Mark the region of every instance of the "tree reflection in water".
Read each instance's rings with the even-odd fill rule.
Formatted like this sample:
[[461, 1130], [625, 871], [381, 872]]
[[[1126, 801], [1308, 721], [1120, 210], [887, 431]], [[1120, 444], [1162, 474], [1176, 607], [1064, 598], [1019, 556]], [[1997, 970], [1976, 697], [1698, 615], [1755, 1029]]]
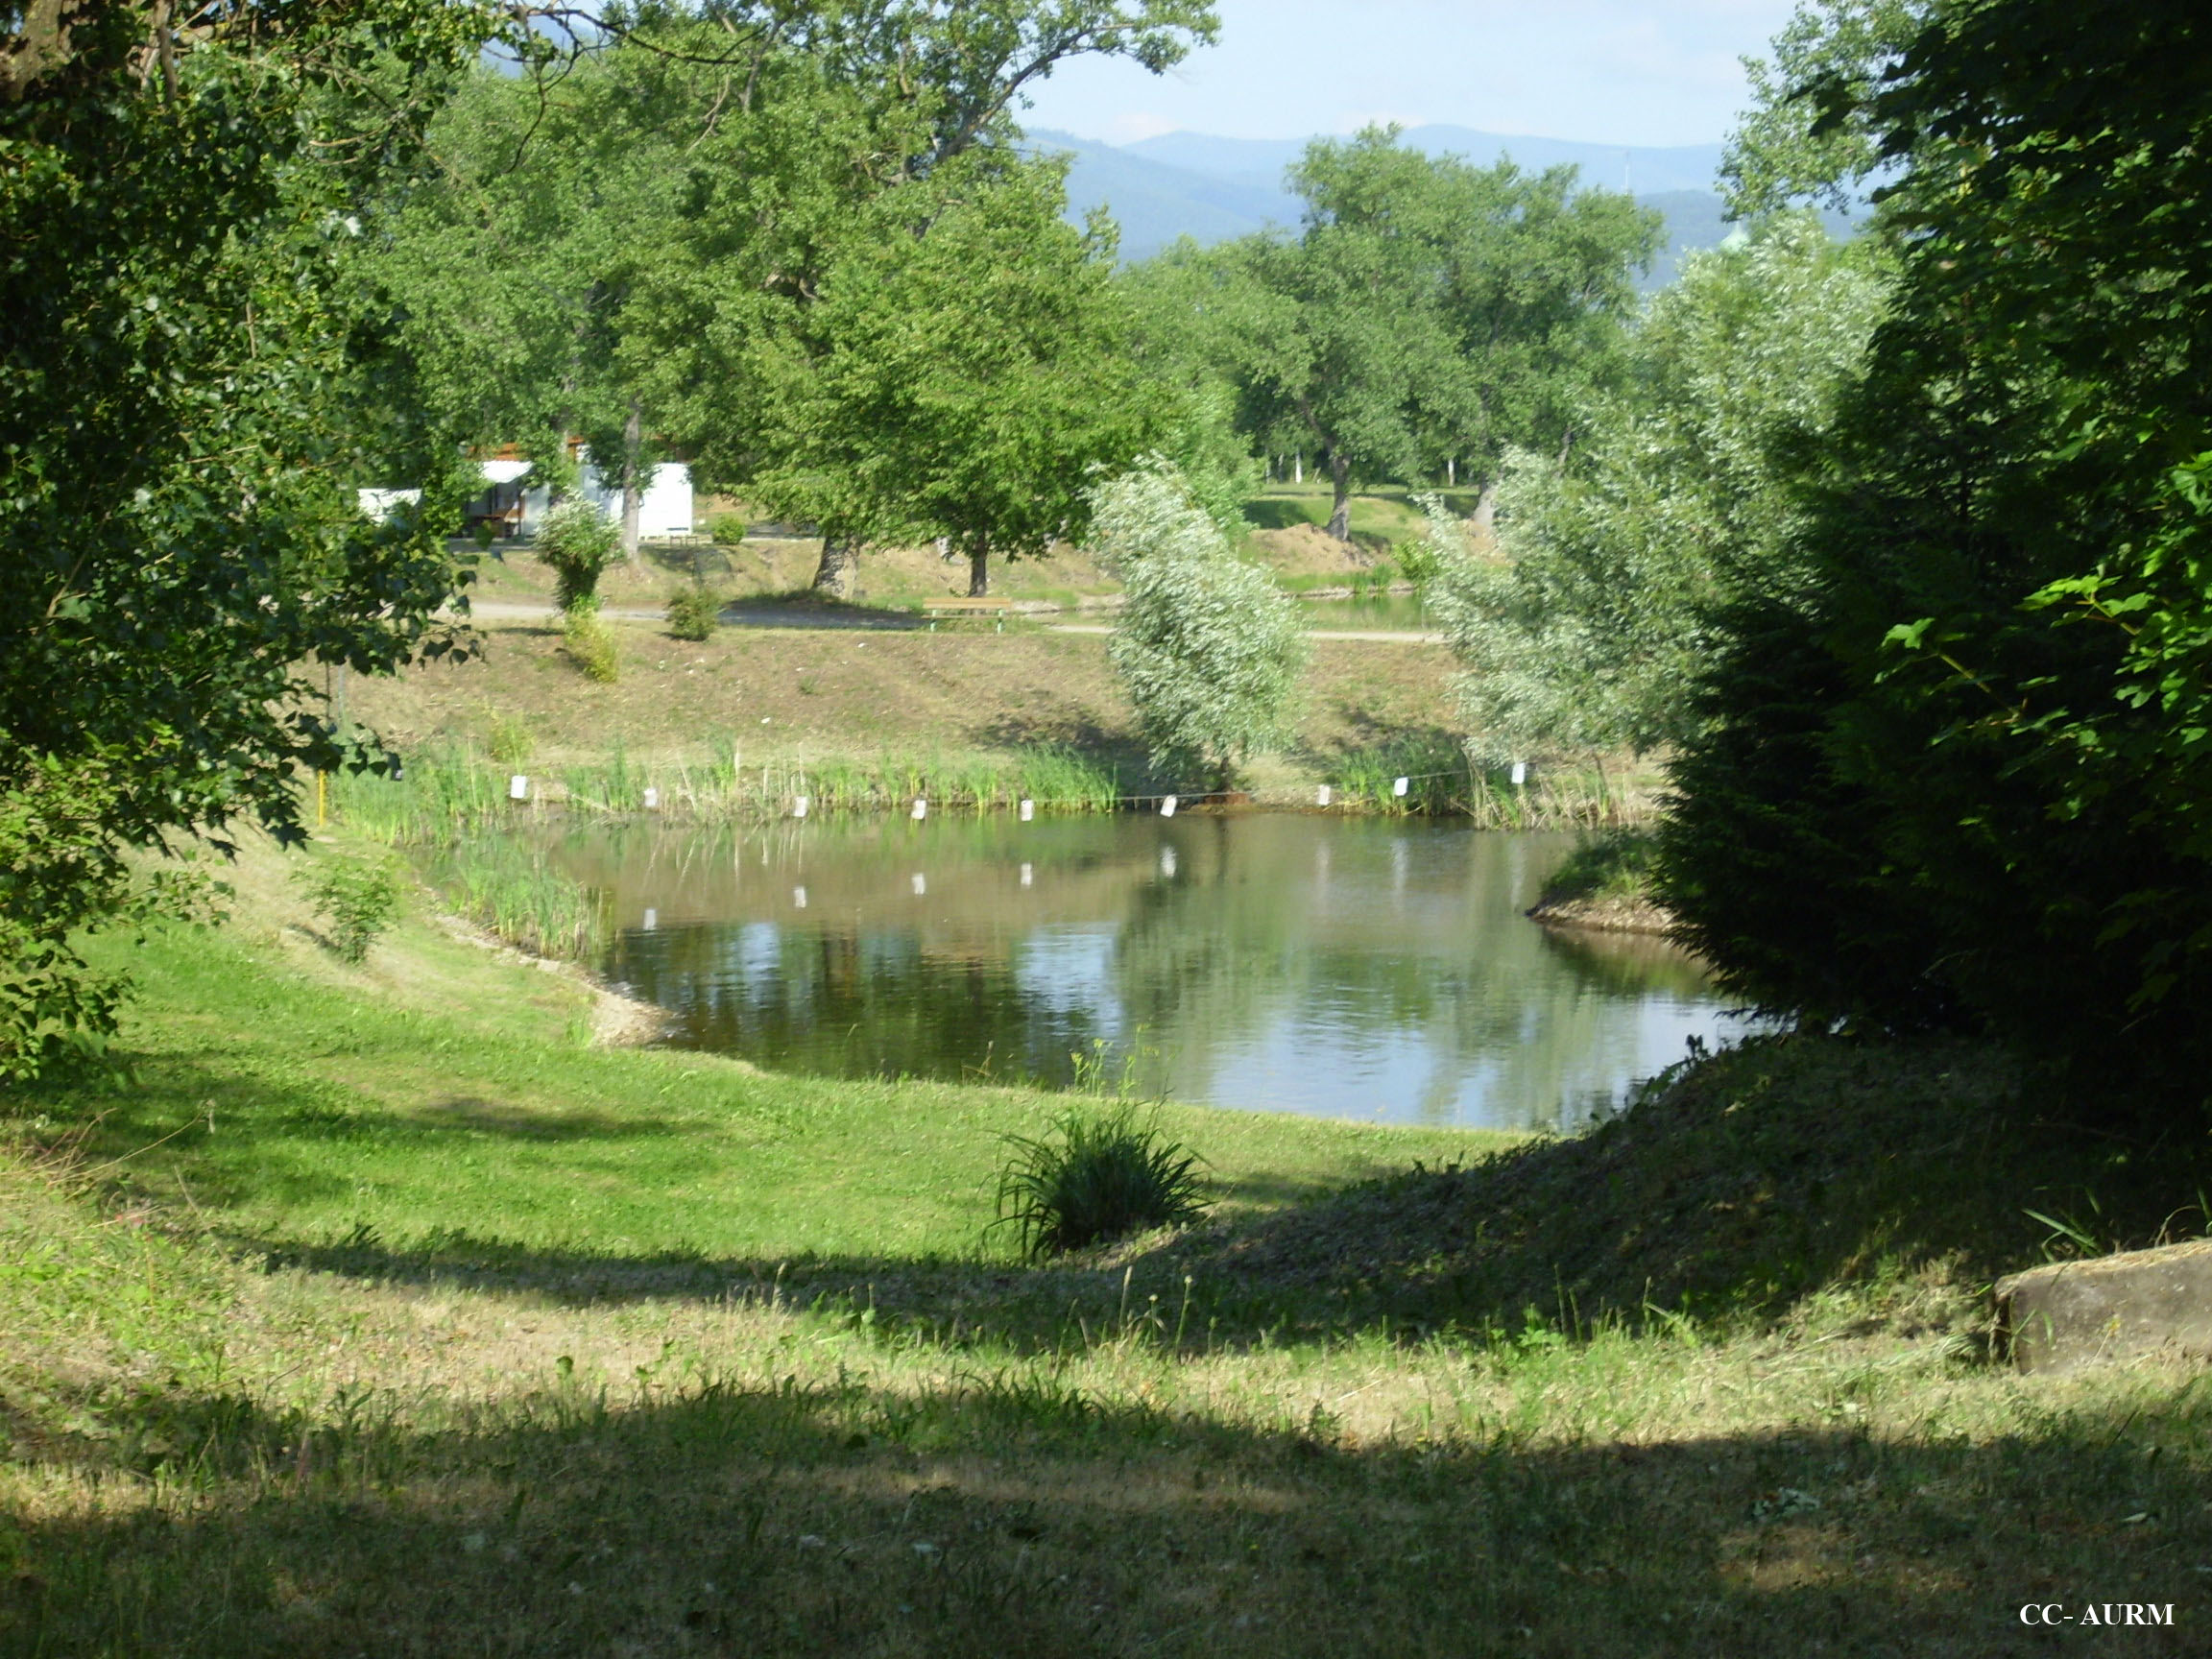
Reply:
[[751, 831], [629, 828], [563, 837], [553, 849], [569, 873], [610, 891], [622, 930], [605, 968], [676, 1015], [679, 1043], [809, 1072], [1073, 1082], [1073, 1055], [1133, 1056], [1139, 1085], [1190, 1100], [1337, 1116], [1503, 1127], [1569, 1127], [1617, 1101], [1628, 1083], [1681, 1056], [1687, 1036], [1722, 1040], [1729, 1023], [1695, 963], [1657, 940], [1552, 937], [1522, 916], [1569, 837], [1485, 832], [1431, 822], [1258, 814], [1061, 820], [1024, 825], [1010, 818], [815, 820]]

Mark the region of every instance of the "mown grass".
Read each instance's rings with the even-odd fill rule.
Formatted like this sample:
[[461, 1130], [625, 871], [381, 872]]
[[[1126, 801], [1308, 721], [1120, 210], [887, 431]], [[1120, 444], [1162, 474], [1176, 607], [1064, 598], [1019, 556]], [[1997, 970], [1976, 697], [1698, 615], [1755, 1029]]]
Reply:
[[[1591, 1139], [1530, 1143], [1167, 1110], [1224, 1181], [1225, 1223], [1032, 1268], [979, 1241], [1003, 1132], [1038, 1129], [1059, 1100], [1020, 1091], [769, 1078], [724, 1061], [586, 1047], [587, 992], [411, 921], [350, 971], [301, 939], [281, 884], [244, 871], [234, 931], [157, 935], [126, 1046], [135, 1082], [10, 1094], [0, 1177], [1, 1647], [12, 1653], [1242, 1655], [2198, 1652], [2212, 1562], [2212, 1411], [2200, 1370], [2151, 1364], [2058, 1379], [2018, 1377], [1981, 1354], [1984, 1275], [2068, 1244], [2029, 1208], [2128, 1243], [2196, 1224], [2166, 1206], [2194, 1177], [2174, 1146], [2023, 1128], [2010, 1073], [1978, 1050], [1785, 1041], [1709, 1062]], [[2171, 1604], [2172, 1628], [2024, 1630], [2026, 1602]]]

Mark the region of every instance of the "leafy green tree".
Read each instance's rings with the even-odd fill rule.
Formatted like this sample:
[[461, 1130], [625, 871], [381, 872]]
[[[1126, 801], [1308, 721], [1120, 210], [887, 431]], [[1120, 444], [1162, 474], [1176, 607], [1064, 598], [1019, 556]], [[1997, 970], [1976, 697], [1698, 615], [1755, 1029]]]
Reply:
[[2046, 0], [1967, 0], [1939, 10], [1861, 109], [1904, 175], [1884, 204], [1900, 239], [1897, 299], [1807, 494], [1806, 584], [1728, 615], [1704, 693], [1716, 718], [1677, 767], [1683, 799], [1664, 844], [1664, 879], [1699, 943], [1747, 993], [1818, 1016], [1899, 1024], [1948, 1019], [2000, 1032], [2067, 1067], [2080, 1110], [2118, 1112], [2130, 1097], [2200, 1105], [2212, 1068], [2212, 776], [2206, 776], [2208, 497], [2212, 260], [2200, 229], [2212, 203], [2212, 86], [2200, 74], [2212, 29], [2199, 8], [2162, 2], [2094, 16]]
[[1502, 564], [1473, 557], [1460, 525], [1431, 498], [1429, 542], [1439, 554], [1438, 607], [1467, 673], [1458, 691], [1475, 745], [1494, 761], [1561, 751], [1654, 750], [1682, 742], [1697, 726], [1691, 686], [1712, 645], [1710, 612], [1730, 595], [1787, 588], [1794, 575], [1791, 544], [1804, 514], [1790, 486], [1801, 457], [1833, 419], [1838, 397], [1857, 376], [1885, 296], [1876, 244], [1838, 247], [1811, 212], [1783, 215], [1720, 249], [1692, 254], [1676, 283], [1654, 299], [1631, 347], [1625, 392], [1589, 406], [1572, 463], [1522, 451], [1510, 458], [1502, 493]]
[[815, 520], [859, 540], [941, 537], [969, 561], [971, 595], [988, 593], [990, 558], [1033, 556], [1082, 530], [1093, 469], [1126, 465], [1160, 433], [1166, 402], [1129, 357], [1127, 310], [1112, 281], [1113, 243], [1096, 228], [1080, 232], [1063, 223], [1062, 166], [992, 152], [949, 164], [932, 187], [942, 204], [925, 235], [875, 234], [860, 239], [833, 265], [800, 336], [785, 337], [774, 373], [780, 466], [756, 477], [751, 493], [772, 510]]
[[1230, 788], [1241, 760], [1283, 740], [1286, 707], [1309, 648], [1293, 601], [1279, 591], [1262, 568], [1235, 557], [1215, 521], [1171, 465], [1156, 455], [1143, 466], [1094, 490], [1094, 542], [1102, 560], [1123, 582], [1125, 600], [1108, 651], [1135, 704], [1156, 765], [1181, 777], [1202, 777], [1214, 788]]
[[1751, 108], [1728, 140], [1719, 178], [1731, 216], [1745, 220], [1805, 203], [1847, 211], [1883, 167], [1885, 139], [1870, 100], [1928, 19], [1931, 0], [1803, 0], [1771, 44], [1771, 57], [1743, 60], [1752, 96]]
[[[85, 0], [12, 9], [0, 48], [0, 820], [16, 826], [0, 901], [0, 965], [11, 1001], [0, 1066], [21, 1071], [111, 1024], [117, 988], [86, 974], [67, 944], [71, 930], [126, 916], [147, 890], [127, 877], [126, 852], [251, 816], [295, 839], [301, 770], [374, 762], [323, 716], [314, 661], [379, 673], [456, 644], [440, 614], [468, 578], [444, 544], [463, 490], [449, 436], [392, 411], [378, 381], [393, 366], [387, 313], [359, 276], [357, 228], [367, 202], [418, 155], [409, 139], [499, 20], [490, 8], [402, 0], [244, 6], [203, 13], [182, 33], [166, 5]], [[427, 486], [421, 508], [374, 524], [357, 514], [351, 491], [401, 466]]]
[[[706, 77], [696, 97], [700, 117], [671, 168], [685, 180], [685, 204], [652, 295], [653, 394], [707, 486], [755, 496], [771, 488], [792, 512], [806, 512], [825, 537], [817, 589], [845, 595], [865, 542], [893, 536], [950, 535], [974, 556], [974, 525], [934, 527], [878, 468], [866, 480], [830, 475], [869, 451], [866, 433], [833, 433], [830, 402], [794, 395], [794, 372], [852, 351], [852, 315], [816, 318], [818, 302], [834, 289], [849, 298], [882, 275], [884, 256], [870, 242], [926, 243], [941, 222], [974, 227], [975, 192], [995, 179], [1015, 179], [1013, 112], [1034, 84], [1079, 56], [1126, 57], [1157, 74], [1217, 34], [1213, 7], [1202, 0], [933, 0], [928, 4], [872, 4], [790, 21], [776, 36], [777, 49], [741, 76]], [[836, 267], [851, 256], [866, 270], [838, 285]], [[877, 406], [863, 397], [849, 412], [870, 416]], [[1065, 260], [1066, 239], [1052, 236], [1053, 258]]]
[[1630, 276], [1656, 249], [1657, 219], [1613, 192], [1575, 189], [1572, 168], [1530, 177], [1506, 162], [1482, 170], [1455, 157], [1432, 158], [1398, 144], [1396, 129], [1372, 129], [1348, 141], [1318, 140], [1290, 173], [1290, 184], [1307, 202], [1307, 225], [1296, 240], [1260, 236], [1206, 252], [1174, 250], [1153, 286], [1183, 301], [1183, 315], [1171, 322], [1214, 349], [1240, 391], [1242, 423], [1273, 450], [1310, 449], [1322, 457], [1334, 488], [1329, 533], [1346, 540], [1352, 483], [1357, 476], [1412, 476], [1462, 458], [1485, 489], [1494, 484], [1506, 450], [1513, 445], [1557, 448], [1566, 441], [1574, 400], [1601, 373], [1633, 297]]

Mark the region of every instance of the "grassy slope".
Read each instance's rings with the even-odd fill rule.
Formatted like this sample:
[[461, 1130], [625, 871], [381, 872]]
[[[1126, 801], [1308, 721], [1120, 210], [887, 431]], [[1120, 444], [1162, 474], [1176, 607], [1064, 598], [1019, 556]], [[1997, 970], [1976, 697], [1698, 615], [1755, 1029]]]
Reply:
[[[418, 669], [395, 681], [354, 684], [349, 711], [411, 748], [447, 735], [481, 742], [500, 720], [520, 722], [542, 759], [603, 754], [619, 745], [635, 755], [742, 751], [754, 762], [841, 755], [948, 754], [1046, 742], [1072, 743], [1142, 774], [1142, 756], [1130, 709], [1108, 662], [1104, 637], [962, 627], [935, 633], [730, 627], [698, 645], [671, 640], [656, 625], [614, 622], [625, 667], [617, 684], [594, 686], [560, 656], [558, 632], [550, 627], [494, 622], [484, 626], [485, 653], [478, 661]], [[1282, 764], [1286, 772], [1321, 767], [1344, 752], [1433, 733], [1446, 723], [1452, 661], [1442, 646], [1318, 640], [1306, 679], [1299, 746]]]
[[[738, 601], [793, 593], [810, 586], [821, 551], [818, 538], [750, 534], [734, 547], [646, 547], [637, 565], [617, 563], [601, 578], [601, 595], [612, 607], [660, 605], [673, 589], [698, 577]], [[1316, 532], [1329, 517], [1331, 499], [1324, 489], [1281, 486], [1246, 505], [1253, 529], [1245, 549], [1294, 589], [1345, 581], [1372, 566], [1375, 555], [1365, 548], [1349, 548]], [[873, 549], [861, 560], [857, 599], [873, 606], [903, 609], [921, 600], [967, 592], [968, 567], [964, 556], [948, 562], [927, 547]], [[1046, 558], [994, 562], [992, 589], [999, 597], [1071, 607], [1118, 593], [1120, 587], [1083, 551], [1062, 544]], [[480, 568], [480, 596], [509, 602], [550, 602], [551, 575], [523, 546], [501, 543]], [[1352, 526], [1355, 534], [1397, 541], [1420, 532], [1424, 520], [1400, 492], [1354, 497]]]
[[[1784, 1044], [1716, 1063], [1607, 1134], [1485, 1162], [1471, 1138], [1178, 1114], [1247, 1203], [1235, 1229], [1034, 1270], [974, 1253], [995, 1131], [1033, 1122], [1052, 1102], [1015, 1091], [805, 1084], [709, 1060], [585, 1049], [583, 990], [417, 923], [358, 974], [325, 959], [265, 866], [250, 867], [228, 936], [166, 935], [148, 948], [132, 1088], [14, 1097], [0, 1190], [1, 1648], [12, 1653], [347, 1654], [1643, 1654], [2077, 1651], [2078, 1631], [2022, 1632], [2022, 1600], [2175, 1603], [2176, 1627], [2099, 1637], [2101, 1652], [2200, 1651], [2212, 1437], [2200, 1374], [2159, 1367], [2026, 1380], [1974, 1361], [1975, 1281], [2034, 1249], [2019, 1210], [2098, 1201], [2121, 1237], [2154, 1226], [2155, 1191], [2113, 1146], [2024, 1153], [1988, 1121], [2008, 1084], [1981, 1056]], [[1318, 1202], [1293, 1202], [1375, 1165], [1466, 1154], [1465, 1168], [1396, 1175]], [[1579, 1317], [1520, 1327], [1550, 1285]], [[1478, 1340], [1432, 1333], [1445, 1323], [1515, 1332]], [[1639, 1319], [1645, 1295], [1690, 1317]]]

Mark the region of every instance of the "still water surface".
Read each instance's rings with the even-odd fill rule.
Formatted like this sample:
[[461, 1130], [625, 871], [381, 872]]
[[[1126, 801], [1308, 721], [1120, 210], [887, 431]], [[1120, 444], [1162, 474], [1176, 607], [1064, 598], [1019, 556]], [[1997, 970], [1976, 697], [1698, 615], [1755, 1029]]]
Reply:
[[1455, 824], [1295, 815], [1075, 818], [1025, 824], [997, 816], [796, 822], [742, 832], [633, 827], [558, 841], [562, 866], [609, 895], [620, 931], [603, 966], [612, 977], [671, 1011], [676, 1045], [737, 1054], [775, 1069], [833, 1074], [1074, 1081], [1077, 1056], [1100, 1056], [1114, 1077], [1128, 1061], [1141, 1090], [1227, 1106], [1395, 1121], [1504, 1127], [1573, 1127], [1612, 1108], [1631, 1083], [1682, 1056], [1688, 1036], [1723, 1041], [1733, 1028], [1695, 961], [1647, 937], [1550, 934], [1522, 916], [1572, 839], [1564, 835], [1479, 832]]

